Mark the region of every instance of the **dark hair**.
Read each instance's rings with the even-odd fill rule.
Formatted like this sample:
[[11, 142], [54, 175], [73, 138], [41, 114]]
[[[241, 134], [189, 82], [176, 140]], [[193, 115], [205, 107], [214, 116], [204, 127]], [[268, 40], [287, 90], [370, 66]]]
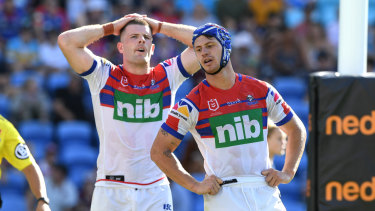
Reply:
[[132, 20], [127, 23], [120, 31], [120, 36], [122, 33], [128, 25], [141, 25], [148, 26], [150, 29], [152, 35], [152, 28], [148, 23], [148, 22], [143, 19], [139, 18], [136, 18]]

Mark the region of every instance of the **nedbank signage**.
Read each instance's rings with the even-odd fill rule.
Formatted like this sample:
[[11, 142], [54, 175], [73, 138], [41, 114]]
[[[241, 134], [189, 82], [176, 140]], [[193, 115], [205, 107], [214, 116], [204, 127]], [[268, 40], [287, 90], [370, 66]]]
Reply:
[[117, 90], [115, 92], [114, 115], [114, 119], [123, 121], [128, 122], [151, 122], [158, 121], [162, 120], [162, 107], [163, 109], [162, 100], [162, 92], [158, 93], [141, 96], [134, 94], [130, 94], [121, 92]]
[[309, 135], [308, 148], [308, 179], [310, 182], [310, 193], [307, 197], [308, 206], [308, 211], [375, 211], [375, 106], [375, 74], [366, 74], [359, 76], [342, 76], [335, 74], [321, 74], [313, 74], [310, 80], [310, 98], [311, 128]]
[[341, 117], [337, 115], [333, 115], [328, 117], [326, 121], [326, 135], [330, 135], [334, 134], [339, 135], [355, 135], [359, 133], [367, 136], [375, 134], [375, 110], [372, 110], [370, 114], [359, 117], [354, 115], [349, 115]]
[[364, 181], [363, 183], [359, 183], [355, 181], [349, 181], [342, 183], [335, 181], [328, 182], [325, 188], [325, 197], [326, 201], [330, 201], [334, 200], [341, 201], [351, 201], [362, 200], [366, 202], [374, 201], [375, 199], [375, 176], [373, 176], [370, 181]]
[[215, 142], [216, 148], [220, 148], [251, 143], [256, 142], [263, 141], [263, 126], [262, 109], [255, 109], [253, 110], [249, 110], [227, 114], [210, 118], [209, 120], [211, 127], [215, 137]]

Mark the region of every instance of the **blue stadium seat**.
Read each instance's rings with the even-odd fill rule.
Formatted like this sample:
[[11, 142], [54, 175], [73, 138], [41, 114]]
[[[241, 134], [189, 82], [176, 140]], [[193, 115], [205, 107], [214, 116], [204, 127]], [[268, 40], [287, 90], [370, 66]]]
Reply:
[[23, 173], [12, 167], [8, 169], [7, 170], [7, 171], [3, 173], [5, 175], [1, 176], [6, 178], [6, 180], [2, 179], [2, 180], [0, 183], [0, 189], [1, 193], [5, 192], [9, 192], [17, 194], [23, 194], [27, 186], [27, 181]]
[[291, 99], [300, 99], [302, 100], [306, 93], [307, 87], [307, 85], [303, 79], [298, 77], [278, 77], [274, 79], [272, 84], [281, 95], [287, 102]]
[[287, 211], [306, 211], [306, 204], [302, 201], [298, 200], [288, 199], [288, 196], [285, 197], [285, 194], [284, 197], [282, 195], [282, 199], [284, 206], [285, 206]]
[[79, 165], [82, 166], [86, 166], [90, 168], [92, 168], [96, 166], [96, 162], [98, 154], [98, 150], [90, 146], [83, 145], [79, 144], [64, 144], [62, 148], [60, 154], [60, 156], [61, 162], [67, 166], [71, 167]]
[[66, 121], [59, 123], [57, 126], [57, 136], [58, 142], [62, 145], [64, 145], [70, 143], [88, 145], [92, 142], [91, 141], [93, 130], [91, 126], [88, 122], [82, 121]]
[[18, 193], [19, 194], [5, 191], [2, 190], [1, 192], [1, 196], [3, 201], [3, 205], [1, 209], [0, 210], [9, 211], [25, 211], [27, 210], [26, 199], [23, 193], [22, 194]]
[[30, 70], [26, 71], [14, 72], [10, 77], [10, 84], [16, 87], [21, 87], [25, 82], [26, 81], [30, 79], [34, 80], [37, 84], [39, 88], [42, 88], [45, 81], [44, 80], [44, 76], [40, 73], [39, 73], [35, 71]]
[[0, 114], [6, 118], [8, 118], [10, 114], [10, 106], [11, 108], [10, 104], [11, 104], [10, 100], [6, 95], [0, 94]]
[[53, 95], [54, 93], [57, 89], [67, 87], [70, 81], [70, 76], [68, 73], [62, 72], [64, 73], [53, 73], [47, 78], [46, 85], [48, 92]]
[[69, 167], [69, 174], [68, 176], [71, 181], [80, 189], [81, 189], [86, 180], [93, 172], [96, 168], [83, 165], [75, 165]]
[[21, 135], [26, 141], [30, 141], [47, 144], [53, 140], [54, 128], [52, 123], [50, 122], [45, 122], [37, 120], [27, 120], [29, 121], [24, 121], [20, 123], [18, 129]]
[[304, 197], [304, 193], [305, 181], [300, 178], [294, 178], [290, 183], [286, 184], [280, 184], [279, 187], [281, 194], [282, 198], [287, 198], [291, 200], [300, 201], [302, 201]]
[[307, 129], [308, 125], [308, 121], [309, 109], [309, 104], [303, 100], [294, 98], [295, 99], [289, 99], [286, 101], [289, 106], [292, 107], [292, 108], [304, 124]]

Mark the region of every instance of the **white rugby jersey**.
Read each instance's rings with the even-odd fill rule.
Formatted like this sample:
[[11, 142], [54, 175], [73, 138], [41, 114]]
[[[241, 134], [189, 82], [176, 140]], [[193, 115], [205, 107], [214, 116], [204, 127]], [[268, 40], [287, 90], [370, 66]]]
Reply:
[[[174, 98], [177, 88], [186, 78], [190, 76], [183, 67], [180, 56], [164, 61], [153, 68], [149, 74], [141, 75], [134, 75], [127, 71], [121, 66], [116, 66], [104, 58], [99, 57], [95, 57], [92, 67], [86, 72], [80, 75], [88, 81], [92, 98], [95, 120], [100, 142], [99, 154], [97, 162], [97, 186], [99, 181], [108, 181], [112, 182], [116, 181], [121, 184], [136, 185], [149, 185], [165, 179], [165, 175], [150, 158], [150, 151], [152, 144], [161, 125], [167, 117], [171, 107], [174, 103]], [[108, 185], [112, 183], [100, 182], [100, 185]]]
[[268, 157], [267, 131], [267, 122], [269, 118], [275, 122], [279, 126], [285, 124], [293, 117], [293, 113], [291, 109], [273, 87], [267, 83], [245, 75], [236, 74], [236, 81], [233, 87], [228, 90], [223, 90], [213, 87], [205, 80], [197, 86], [183, 99], [174, 106], [162, 128], [180, 140], [189, 131], [192, 133], [204, 158], [204, 165], [206, 173], [209, 175], [213, 174], [222, 178], [234, 176], [262, 176], [261, 171], [271, 167]]

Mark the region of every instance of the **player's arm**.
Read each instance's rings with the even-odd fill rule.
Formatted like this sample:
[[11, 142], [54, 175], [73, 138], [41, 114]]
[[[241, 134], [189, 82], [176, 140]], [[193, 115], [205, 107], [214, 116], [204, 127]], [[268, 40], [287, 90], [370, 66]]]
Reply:
[[180, 24], [176, 24], [165, 22], [161, 22], [151, 18], [146, 17], [145, 20], [149, 23], [152, 28], [153, 33], [161, 33], [167, 36], [177, 40], [188, 46], [181, 54], [181, 60], [184, 67], [188, 73], [192, 75], [200, 69], [200, 67], [193, 49], [192, 43], [193, 33], [196, 28], [192, 26]]
[[[32, 162], [32, 164], [31, 164], [22, 170], [29, 184], [31, 190], [36, 199], [45, 198], [47, 201], [47, 195], [44, 178], [40, 169], [36, 162]], [[50, 211], [49, 205], [44, 201], [40, 199], [37, 203], [37, 207], [36, 210], [39, 211]]]
[[176, 149], [181, 142], [181, 140], [168, 133], [168, 132], [161, 128], [159, 131], [151, 149], [151, 158], [166, 175], [174, 181], [189, 190], [198, 194], [209, 194], [213, 195], [219, 192], [220, 186], [222, 182], [220, 179], [213, 175], [207, 177], [201, 182], [199, 182], [195, 179], [184, 169], [179, 161], [172, 152]]
[[115, 21], [102, 25], [89, 25], [70, 30], [64, 32], [58, 36], [58, 43], [61, 50], [74, 71], [80, 74], [90, 69], [93, 63], [94, 59], [94, 55], [87, 47], [87, 46], [105, 36], [111, 34], [115, 35], [119, 35], [121, 30], [128, 22], [136, 17], [143, 17], [143, 16], [132, 14], [123, 17]]
[[267, 169], [261, 173], [266, 176], [266, 182], [271, 186], [276, 186], [281, 183], [286, 184], [290, 182], [294, 177], [297, 170], [304, 150], [306, 138], [306, 130], [303, 124], [297, 115], [293, 115], [293, 116], [288, 122], [281, 126], [279, 126], [286, 134], [288, 138], [287, 146], [284, 165], [282, 171], [278, 171], [274, 169]]

